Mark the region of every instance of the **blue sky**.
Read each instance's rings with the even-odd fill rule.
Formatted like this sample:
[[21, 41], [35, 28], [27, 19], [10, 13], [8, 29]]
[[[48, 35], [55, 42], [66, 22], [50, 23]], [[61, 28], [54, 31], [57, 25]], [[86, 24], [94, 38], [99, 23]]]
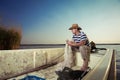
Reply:
[[22, 39], [21, 43], [24, 44], [61, 44], [65, 43], [66, 38], [67, 39], [71, 39], [72, 35], [71, 31], [68, 30], [69, 27], [74, 23], [80, 24], [79, 25], [87, 35], [90, 41], [93, 41], [97, 43], [120, 43], [120, 36], [119, 38], [120, 32], [120, 0], [0, 0], [0, 16], [2, 20], [3, 23], [7, 25], [12, 24], [16, 24], [21, 25], [22, 31]]

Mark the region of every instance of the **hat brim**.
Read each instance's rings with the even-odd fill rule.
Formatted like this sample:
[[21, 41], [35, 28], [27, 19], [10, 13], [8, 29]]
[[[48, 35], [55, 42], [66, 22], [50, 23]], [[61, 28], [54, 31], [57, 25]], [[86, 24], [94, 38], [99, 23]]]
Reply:
[[79, 27], [77, 28], [70, 27], [69, 30], [76, 29], [81, 30], [83, 29]]

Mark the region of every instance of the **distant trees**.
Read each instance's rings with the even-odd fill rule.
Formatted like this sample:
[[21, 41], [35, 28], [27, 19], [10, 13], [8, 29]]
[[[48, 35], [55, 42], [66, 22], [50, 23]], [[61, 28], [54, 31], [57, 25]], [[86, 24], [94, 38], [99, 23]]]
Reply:
[[3, 25], [0, 25], [0, 50], [5, 50], [14, 49], [18, 49], [19, 48], [22, 36], [21, 33], [21, 29], [18, 29], [14, 27], [15, 28], [7, 28]]

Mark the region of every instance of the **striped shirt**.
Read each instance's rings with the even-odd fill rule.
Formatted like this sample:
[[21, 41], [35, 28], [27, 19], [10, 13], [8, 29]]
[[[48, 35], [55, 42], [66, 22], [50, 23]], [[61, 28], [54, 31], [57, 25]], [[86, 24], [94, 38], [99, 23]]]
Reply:
[[78, 43], [84, 40], [86, 40], [86, 41], [85, 45], [89, 46], [89, 41], [85, 33], [83, 32], [81, 32], [77, 35], [74, 34], [72, 38], [75, 43]]

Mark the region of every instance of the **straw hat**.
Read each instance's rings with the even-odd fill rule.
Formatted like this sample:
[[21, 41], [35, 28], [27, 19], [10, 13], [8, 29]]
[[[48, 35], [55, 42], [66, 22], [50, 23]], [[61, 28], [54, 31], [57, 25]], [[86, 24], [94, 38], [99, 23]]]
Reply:
[[69, 28], [69, 30], [75, 29], [82, 30], [82, 28], [77, 25], [79, 24], [73, 24], [72, 27]]

